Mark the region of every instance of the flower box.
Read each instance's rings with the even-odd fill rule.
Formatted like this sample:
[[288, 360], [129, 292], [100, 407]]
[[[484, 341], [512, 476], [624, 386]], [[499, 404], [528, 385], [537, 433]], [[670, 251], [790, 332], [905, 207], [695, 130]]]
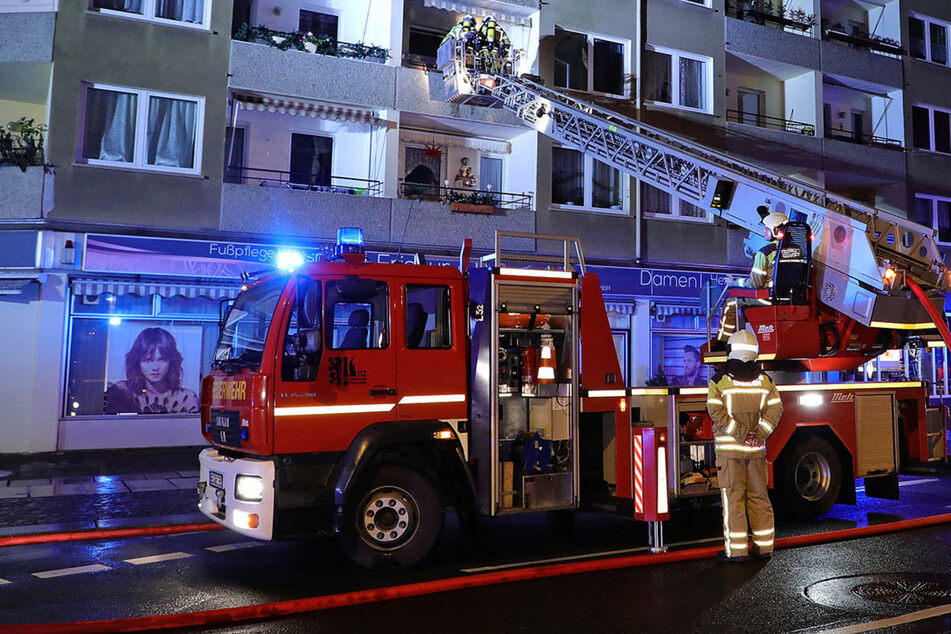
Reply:
[[477, 204], [458, 202], [450, 202], [450, 209], [452, 212], [465, 213], [474, 213], [488, 215], [493, 214], [496, 208], [494, 205]]

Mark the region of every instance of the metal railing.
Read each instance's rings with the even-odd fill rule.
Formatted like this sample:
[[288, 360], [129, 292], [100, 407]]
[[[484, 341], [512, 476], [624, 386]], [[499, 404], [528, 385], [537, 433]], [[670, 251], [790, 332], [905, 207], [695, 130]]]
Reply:
[[827, 138], [853, 143], [900, 151], [904, 150], [902, 143], [898, 140], [889, 138], [871, 135], [858, 131], [827, 129], [823, 132], [826, 139]]
[[247, 167], [231, 166], [224, 169], [224, 182], [227, 183], [276, 187], [310, 191], [378, 197], [382, 196], [382, 181], [333, 175], [324, 176], [305, 173]]
[[480, 189], [449, 187], [442, 185], [438, 185], [408, 182], [401, 178], [399, 182], [398, 194], [399, 198], [418, 198], [422, 200], [445, 202], [461, 202], [466, 203], [492, 205], [499, 208], [510, 209], [532, 208], [533, 202], [533, 193], [523, 193], [501, 192], [490, 189]]
[[843, 42], [857, 48], [865, 48], [892, 57], [901, 57], [905, 52], [900, 43], [888, 40], [874, 36], [863, 31], [850, 33], [834, 27], [824, 29], [822, 36], [824, 40], [831, 40]]
[[755, 4], [742, 0], [732, 0], [727, 3], [726, 12], [727, 16], [735, 18], [739, 20], [751, 22], [762, 25], [771, 24], [784, 29], [788, 28], [809, 36], [814, 35], [813, 29], [816, 15], [794, 14], [783, 9], [783, 16], [759, 9]]
[[759, 114], [742, 112], [728, 109], [726, 112], [728, 121], [742, 124], [751, 125], [762, 128], [778, 130], [811, 136], [815, 136], [815, 126], [812, 124]]

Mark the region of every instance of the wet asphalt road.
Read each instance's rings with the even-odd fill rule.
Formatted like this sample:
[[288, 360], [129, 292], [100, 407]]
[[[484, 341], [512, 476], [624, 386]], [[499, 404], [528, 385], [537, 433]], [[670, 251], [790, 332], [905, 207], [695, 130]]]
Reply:
[[[449, 626], [455, 632], [517, 631], [654, 632], [810, 632], [920, 609], [930, 604], [894, 605], [858, 596], [856, 586], [885, 592], [910, 583], [931, 590], [926, 600], [951, 603], [951, 581], [940, 575], [951, 573], [951, 527], [947, 525], [897, 534], [779, 551], [770, 563], [729, 564], [705, 560], [509, 584], [333, 610], [278, 620], [192, 631], [236, 632], [413, 631]], [[226, 531], [169, 536], [0, 548], [0, 624], [104, 619], [223, 608], [474, 574], [480, 570], [606, 552], [637, 553], [646, 543], [646, 526], [620, 518], [581, 514], [570, 536], [551, 535], [543, 514], [482, 521], [477, 539], [464, 537], [451, 514], [435, 553], [421, 565], [408, 571], [367, 572], [345, 562], [332, 542], [290, 543], [256, 543]], [[951, 478], [922, 477], [903, 481], [901, 502], [860, 499], [857, 507], [838, 506], [824, 519], [804, 524], [779, 524], [779, 536], [838, 529], [951, 512]], [[666, 526], [667, 541], [710, 540], [699, 545], [716, 545], [721, 527], [718, 506], [681, 509]], [[951, 622], [945, 616], [894, 631], [951, 632]]]

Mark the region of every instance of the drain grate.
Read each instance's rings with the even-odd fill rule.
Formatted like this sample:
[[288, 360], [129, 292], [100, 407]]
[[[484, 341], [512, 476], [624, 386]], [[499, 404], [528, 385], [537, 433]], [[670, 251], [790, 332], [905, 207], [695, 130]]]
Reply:
[[860, 584], [852, 588], [852, 593], [864, 599], [888, 603], [910, 605], [935, 605], [948, 603], [951, 598], [951, 590], [943, 584], [935, 581], [931, 581], [908, 579], [896, 579], [892, 580]]

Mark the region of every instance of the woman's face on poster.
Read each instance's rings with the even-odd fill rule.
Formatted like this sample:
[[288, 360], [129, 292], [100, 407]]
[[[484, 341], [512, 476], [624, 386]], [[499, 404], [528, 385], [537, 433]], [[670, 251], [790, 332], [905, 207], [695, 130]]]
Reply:
[[143, 375], [148, 382], [154, 384], [161, 383], [165, 378], [169, 369], [169, 360], [162, 356], [161, 352], [156, 347], [152, 347], [146, 356], [141, 359], [140, 364], [140, 369]]

